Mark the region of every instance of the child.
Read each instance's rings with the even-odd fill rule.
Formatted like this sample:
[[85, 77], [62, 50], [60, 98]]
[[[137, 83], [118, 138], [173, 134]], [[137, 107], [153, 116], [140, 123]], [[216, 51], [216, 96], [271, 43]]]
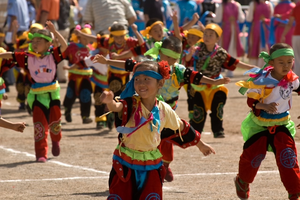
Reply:
[[[94, 122], [90, 117], [90, 112], [92, 101], [91, 102], [92, 86], [90, 80], [93, 70], [85, 65], [84, 59], [89, 56], [89, 48], [87, 47], [88, 43], [85, 38], [77, 37], [73, 32], [70, 40], [74, 43], [70, 43], [64, 55], [68, 61], [69, 59], [69, 65], [77, 65], [73, 68], [69, 68], [69, 80], [67, 89], [63, 104], [65, 108], [65, 118], [67, 122], [72, 122], [71, 111], [76, 98], [79, 98], [80, 102], [80, 107], [82, 122], [84, 124], [88, 124]], [[88, 23], [82, 27], [79, 25], [76, 26], [75, 29], [86, 34], [91, 34], [91, 27]]]
[[[181, 86], [185, 84], [193, 83], [197, 85], [201, 83], [212, 84], [217, 85], [226, 83], [230, 82], [228, 78], [214, 80], [202, 75], [202, 73], [194, 72], [180, 64], [176, 63], [177, 60], [180, 56], [182, 48], [182, 44], [180, 40], [174, 36], [170, 36], [165, 39], [162, 43], [156, 43], [154, 48], [150, 49], [145, 55], [149, 55], [156, 59], [159, 55], [161, 61], [167, 61], [170, 67], [171, 75], [169, 79], [165, 80], [164, 86], [159, 90], [159, 94], [161, 98], [175, 110], [177, 106], [177, 102], [179, 98], [179, 94]], [[165, 179], [168, 181], [173, 181], [173, 175], [171, 170], [169, 166], [173, 159], [173, 144], [163, 141], [161, 145], [161, 151], [163, 155], [163, 159], [164, 165], [167, 171]], [[115, 61], [106, 59], [102, 56], [96, 56], [95, 60], [101, 63], [106, 64], [113, 64], [114, 66], [118, 66], [125, 69], [127, 71], [132, 71], [134, 66], [136, 65], [136, 62], [129, 59], [125, 62]]]
[[[246, 69], [250, 69], [254, 67], [241, 62], [238, 60], [232, 57], [221, 47], [217, 45], [217, 41], [218, 42], [222, 34], [222, 29], [216, 24], [209, 24], [205, 27], [203, 39], [204, 42], [200, 44], [194, 55], [194, 58], [190, 62], [194, 63], [194, 69], [202, 73], [206, 76], [213, 79], [218, 79], [222, 77], [221, 72], [222, 68], [234, 71], [237, 67]], [[228, 90], [225, 86], [222, 85], [212, 86], [208, 84], [204, 84], [197, 86], [193, 83], [190, 91], [190, 95], [191, 95], [194, 103], [193, 110], [190, 110], [191, 124], [198, 132], [203, 131], [204, 124], [206, 119], [207, 111], [211, 109], [211, 126], [214, 138], [224, 138], [223, 119], [223, 108], [226, 102]]]
[[239, 198], [244, 199], [249, 199], [249, 184], [253, 182], [261, 162], [265, 157], [267, 151], [273, 151], [275, 155], [276, 161], [282, 182], [286, 189], [289, 195], [289, 199], [297, 200], [300, 195], [300, 176], [299, 167], [297, 159], [297, 151], [294, 137], [296, 133], [294, 122], [290, 118], [289, 112], [292, 104], [292, 90], [296, 91], [300, 96], [300, 90], [298, 77], [291, 69], [294, 62], [294, 54], [293, 50], [289, 45], [282, 43], [277, 43], [270, 48], [270, 55], [263, 51], [260, 55], [266, 62], [265, 69], [255, 71], [258, 73], [250, 75], [252, 78], [246, 82], [241, 80], [237, 85], [250, 89], [247, 93], [247, 104], [252, 109], [242, 124], [241, 130], [245, 141], [242, 155], [240, 156], [239, 167], [239, 172], [235, 179], [236, 192]]
[[[119, 133], [119, 143], [114, 152], [113, 161], [113, 167], [111, 171], [109, 180], [110, 194], [108, 198], [131, 199], [148, 199], [147, 196], [154, 195], [158, 199], [162, 199], [162, 182], [165, 172], [162, 163], [162, 156], [158, 148], [161, 140], [166, 140], [175, 144], [181, 147], [196, 145], [205, 156], [215, 152], [210, 146], [201, 141], [200, 134], [196, 131], [186, 122], [180, 119], [174, 111], [165, 103], [156, 99], [158, 90], [163, 87], [165, 79], [169, 79], [170, 73], [170, 68], [164, 63], [158, 63], [151, 61], [145, 61], [136, 65], [133, 70], [134, 74], [132, 78], [120, 96], [124, 98], [118, 102], [113, 101], [113, 92], [104, 92], [101, 96], [101, 101], [107, 104], [108, 108], [115, 113], [115, 124]], [[136, 97], [135, 92], [138, 94]], [[161, 131], [165, 128], [164, 132]]]
[[9, 129], [19, 132], [23, 132], [26, 126], [24, 122], [11, 122], [2, 118], [1, 116], [0, 118], [0, 127], [7, 128], [5, 129]]
[[[30, 74], [32, 83], [30, 91], [27, 97], [28, 103], [33, 112], [34, 132], [35, 146], [36, 160], [39, 162], [47, 162], [47, 154], [48, 148], [47, 139], [49, 128], [52, 142], [52, 154], [57, 157], [60, 153], [60, 147], [59, 142], [61, 138], [61, 119], [59, 86], [56, 80], [56, 68], [58, 63], [63, 60], [62, 53], [67, 49], [67, 43], [59, 33], [55, 29], [54, 25], [48, 20], [47, 25], [49, 30], [44, 29], [40, 30], [33, 34], [28, 34], [31, 41], [28, 52], [9, 52], [0, 54], [0, 58], [13, 59], [16, 65], [22, 68]], [[50, 48], [52, 40], [50, 31], [57, 37], [61, 45], [59, 48]]]

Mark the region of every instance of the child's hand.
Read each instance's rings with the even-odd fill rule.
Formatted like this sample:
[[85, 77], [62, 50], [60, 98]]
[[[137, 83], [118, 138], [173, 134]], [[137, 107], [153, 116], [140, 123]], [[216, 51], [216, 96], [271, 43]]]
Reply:
[[198, 20], [197, 24], [200, 28], [200, 29], [203, 33], [205, 29], [205, 27], [200, 20], [199, 22]]
[[189, 48], [189, 54], [193, 54], [192, 55], [196, 52], [196, 48], [198, 47], [193, 46]]
[[23, 132], [26, 126], [26, 123], [24, 122], [15, 122], [17, 123], [13, 123], [12, 130], [14, 130], [18, 132]]
[[55, 27], [51, 21], [47, 21], [46, 24], [47, 25], [46, 28], [50, 31], [54, 33], [56, 31]]
[[207, 156], [211, 154], [211, 153], [215, 154], [215, 150], [209, 145], [205, 143], [200, 140], [197, 145], [197, 146], [201, 152], [202, 152], [204, 156]]
[[216, 85], [228, 84], [230, 82], [230, 78], [226, 77], [220, 79], [218, 79], [215, 81]]
[[171, 15], [172, 21], [176, 21], [176, 23], [178, 19], [177, 12], [178, 11], [173, 11], [173, 13]]
[[114, 53], [111, 53], [110, 57], [113, 59], [118, 60], [119, 55], [118, 54], [113, 52]]
[[269, 113], [274, 114], [272, 113], [277, 113], [277, 107], [275, 107], [279, 105], [279, 104], [274, 102], [273, 103], [267, 104], [262, 104], [262, 109]]
[[96, 62], [103, 64], [107, 64], [107, 59], [102, 55], [97, 54], [97, 56], [96, 54], [93, 60], [93, 63], [98, 63]]
[[114, 97], [114, 95], [112, 91], [105, 91], [101, 94], [100, 98], [100, 102], [107, 104], [112, 102]]
[[65, 70], [69, 70], [72, 69], [68, 66], [63, 66], [63, 69]]
[[193, 16], [193, 17], [192, 21], [197, 22], [198, 21], [200, 17], [199, 17], [198, 13], [194, 13]]
[[136, 24], [132, 24], [131, 27], [133, 32], [137, 32], [138, 30], [137, 29], [137, 25]]
[[8, 96], [5, 92], [3, 95], [3, 100], [7, 100], [8, 98]]

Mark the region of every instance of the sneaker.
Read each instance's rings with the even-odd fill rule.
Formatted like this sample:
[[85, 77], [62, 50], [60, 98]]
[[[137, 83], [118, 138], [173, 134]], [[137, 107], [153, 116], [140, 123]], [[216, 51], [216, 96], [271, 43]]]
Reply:
[[68, 122], [72, 122], [71, 114], [71, 110], [70, 110], [66, 108], [65, 109], [65, 120]]
[[300, 195], [299, 193], [297, 194], [289, 194], [289, 200], [299, 200], [300, 198], [299, 199]]
[[83, 120], [83, 124], [88, 124], [93, 122], [93, 120], [91, 118], [87, 117], [83, 117], [82, 122]]
[[39, 159], [38, 157], [36, 161], [39, 162], [45, 163], [47, 160], [45, 157], [39, 157]]
[[60, 147], [59, 142], [52, 141], [52, 155], [55, 156], [59, 156], [60, 152]]
[[219, 132], [214, 133], [214, 138], [225, 138], [225, 135], [223, 131], [219, 131]]
[[114, 113], [111, 113], [107, 115], [107, 125], [110, 130], [112, 130], [112, 129], [114, 125]]
[[106, 127], [107, 125], [106, 121], [100, 121], [96, 123], [96, 129], [99, 130]]
[[169, 166], [169, 163], [163, 163], [164, 166], [166, 171], [166, 174], [164, 179], [169, 182], [172, 182], [174, 179], [173, 174]]
[[244, 182], [240, 179], [238, 175], [234, 178], [234, 181], [236, 189], [237, 196], [242, 200], [246, 200], [248, 199], [250, 195], [249, 196], [250, 191], [249, 184]]

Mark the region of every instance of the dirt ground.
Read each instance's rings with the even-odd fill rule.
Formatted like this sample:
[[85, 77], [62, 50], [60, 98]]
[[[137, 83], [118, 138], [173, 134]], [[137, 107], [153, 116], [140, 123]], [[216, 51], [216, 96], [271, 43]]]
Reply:
[[[105, 199], [108, 195], [108, 175], [111, 169], [112, 153], [117, 143], [117, 133], [115, 129], [111, 131], [104, 129], [98, 132], [95, 128], [95, 123], [83, 125], [79, 113], [79, 104], [77, 100], [72, 113], [73, 123], [67, 123], [62, 115], [62, 129], [63, 137], [61, 141], [61, 154], [58, 158], [51, 155], [51, 141], [49, 137], [50, 150], [48, 154], [50, 160], [44, 164], [35, 162], [32, 119], [27, 113], [18, 111], [15, 88], [11, 86], [8, 100], [2, 103], [2, 117], [12, 121], [24, 121], [29, 124], [24, 133], [19, 133], [0, 128], [0, 199]], [[225, 139], [214, 139], [210, 127], [210, 120], [208, 116], [202, 139], [213, 146], [217, 153], [207, 157], [203, 156], [196, 147], [185, 149], [174, 147], [174, 160], [170, 165], [175, 177], [175, 181], [164, 183], [164, 199], [172, 200], [205, 199], [223, 199], [228, 200], [237, 199], [233, 179], [237, 173], [239, 157], [242, 151], [243, 141], [240, 132], [241, 123], [250, 109], [246, 105], [246, 97], [240, 95], [234, 83], [247, 77], [242, 76], [243, 71], [237, 71], [229, 86], [229, 94], [224, 113], [224, 126], [226, 135]], [[250, 199], [255, 200], [269, 199], [276, 200], [287, 199], [287, 193], [281, 182], [273, 154], [268, 153], [260, 168], [259, 172], [251, 187]], [[176, 111], [183, 119], [188, 119], [185, 90], [181, 90], [179, 106]], [[296, 124], [300, 123], [297, 117], [300, 113], [299, 97], [295, 94], [291, 115]], [[63, 99], [66, 91], [66, 84], [61, 84], [61, 99]], [[94, 110], [93, 106], [90, 113], [94, 118]], [[299, 130], [295, 140], [299, 141]], [[300, 149], [300, 145], [297, 141], [297, 148]]]

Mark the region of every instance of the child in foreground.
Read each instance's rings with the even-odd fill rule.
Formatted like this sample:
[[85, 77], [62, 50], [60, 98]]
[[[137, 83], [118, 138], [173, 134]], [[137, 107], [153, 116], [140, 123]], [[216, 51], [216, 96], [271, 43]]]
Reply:
[[[199, 132], [195, 131], [186, 121], [180, 119], [168, 104], [158, 100], [156, 97], [159, 89], [163, 87], [165, 79], [168, 79], [170, 75], [170, 69], [166, 62], [161, 62], [145, 61], [136, 65], [133, 70], [134, 74], [132, 78], [121, 95], [123, 99], [118, 102], [114, 101], [112, 92], [105, 91], [100, 97], [101, 101], [107, 104], [109, 110], [115, 112], [115, 124], [119, 133], [119, 143], [114, 152], [113, 159], [113, 167], [110, 173], [109, 184], [109, 188], [110, 194], [108, 199], [116, 198], [125, 199], [146, 199], [151, 195], [155, 195], [158, 199], [162, 199], [162, 180], [164, 179], [165, 171], [162, 164], [162, 155], [157, 147], [162, 140], [167, 140], [183, 148], [196, 145], [205, 156], [215, 152], [212, 147], [201, 141]], [[166, 129], [163, 133], [161, 132], [164, 128]]]
[[267, 65], [262, 69], [250, 70], [256, 74], [251, 74], [251, 77], [247, 82], [241, 81], [236, 84], [250, 90], [247, 93], [247, 104], [252, 110], [245, 119], [242, 124], [241, 130], [245, 142], [242, 155], [240, 156], [239, 167], [239, 172], [234, 180], [236, 188], [237, 196], [241, 199], [248, 199], [250, 190], [249, 185], [254, 179], [261, 163], [265, 156], [267, 151], [272, 151], [275, 155], [276, 161], [282, 182], [288, 193], [288, 198], [292, 200], [300, 199], [300, 177], [299, 166], [297, 158], [297, 151], [294, 137], [296, 133], [295, 123], [290, 118], [289, 112], [292, 104], [292, 90], [300, 94], [300, 90], [298, 77], [291, 69], [294, 62], [294, 51], [289, 45], [282, 43], [274, 44], [270, 49], [270, 56], [265, 52], [260, 53], [260, 57], [264, 59]]

